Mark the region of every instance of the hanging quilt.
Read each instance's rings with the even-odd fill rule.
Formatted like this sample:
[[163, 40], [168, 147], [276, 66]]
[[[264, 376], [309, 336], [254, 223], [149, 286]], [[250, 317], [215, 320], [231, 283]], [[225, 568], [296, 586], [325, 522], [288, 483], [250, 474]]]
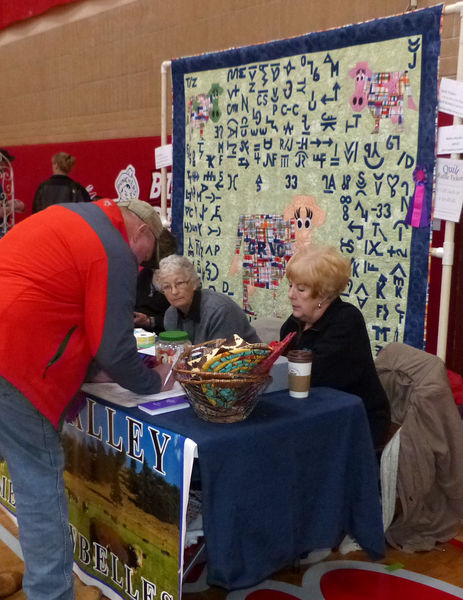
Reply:
[[364, 314], [375, 355], [387, 342], [400, 341], [420, 348], [424, 347], [437, 108], [437, 91], [442, 5], [397, 16], [263, 44], [172, 61], [174, 101], [172, 227], [202, 278], [203, 285], [232, 296], [251, 318], [273, 315], [285, 318], [291, 313], [285, 269], [287, 261], [298, 247], [311, 242], [335, 245], [352, 260], [352, 276], [343, 298], [358, 306]]

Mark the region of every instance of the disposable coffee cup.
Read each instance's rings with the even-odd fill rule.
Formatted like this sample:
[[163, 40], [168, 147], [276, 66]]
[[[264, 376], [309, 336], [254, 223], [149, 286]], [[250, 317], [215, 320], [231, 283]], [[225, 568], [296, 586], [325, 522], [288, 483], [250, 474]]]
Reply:
[[308, 397], [310, 388], [313, 353], [311, 351], [301, 350], [293, 350], [287, 353], [288, 363], [288, 386], [290, 396], [296, 398], [304, 398]]

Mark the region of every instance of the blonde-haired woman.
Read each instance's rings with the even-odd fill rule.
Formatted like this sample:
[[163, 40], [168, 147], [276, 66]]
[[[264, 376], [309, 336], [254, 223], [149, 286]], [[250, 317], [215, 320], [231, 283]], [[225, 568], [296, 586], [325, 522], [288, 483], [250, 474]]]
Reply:
[[34, 197], [32, 211], [34, 213], [54, 204], [77, 202], [90, 202], [91, 199], [86, 189], [80, 184], [72, 179], [69, 175], [76, 161], [75, 157], [65, 152], [59, 152], [52, 157], [52, 169], [53, 175], [39, 185]]
[[281, 340], [290, 332], [297, 332], [289, 349], [311, 349], [314, 354], [311, 382], [313, 386], [328, 386], [362, 397], [365, 406], [375, 447], [381, 446], [390, 426], [390, 410], [387, 398], [376, 371], [371, 351], [371, 347], [363, 315], [358, 308], [340, 298], [349, 280], [351, 273], [351, 261], [332, 246], [309, 245], [295, 253], [288, 263], [286, 273], [289, 284], [289, 296], [293, 313], [282, 326], [280, 334]]

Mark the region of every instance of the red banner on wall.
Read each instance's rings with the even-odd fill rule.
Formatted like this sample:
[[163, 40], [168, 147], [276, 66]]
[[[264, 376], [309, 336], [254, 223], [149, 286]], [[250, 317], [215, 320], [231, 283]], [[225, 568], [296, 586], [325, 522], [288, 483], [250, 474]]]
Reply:
[[51, 8], [73, 2], [77, 0], [2, 0], [0, 4], [0, 30], [16, 22], [34, 17], [44, 13]]
[[[151, 137], [116, 139], [80, 142], [54, 143], [19, 146], [8, 146], [4, 148], [14, 157], [12, 164], [14, 175], [14, 196], [24, 202], [26, 208], [25, 213], [16, 215], [17, 223], [31, 213], [33, 199], [39, 184], [52, 175], [51, 157], [58, 152], [67, 152], [76, 158], [75, 166], [70, 173], [70, 177], [87, 188], [92, 197], [122, 198], [126, 195], [148, 201], [155, 206], [160, 206], [161, 186], [161, 174], [155, 163], [155, 148], [160, 145], [160, 137]], [[170, 188], [171, 174], [168, 172], [168, 206], [170, 202]]]

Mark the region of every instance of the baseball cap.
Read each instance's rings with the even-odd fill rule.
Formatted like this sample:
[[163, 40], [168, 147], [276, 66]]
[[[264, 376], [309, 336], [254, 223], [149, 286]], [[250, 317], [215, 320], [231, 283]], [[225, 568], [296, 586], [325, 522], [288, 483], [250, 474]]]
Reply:
[[142, 220], [150, 229], [154, 235], [156, 240], [152, 257], [149, 261], [143, 261], [142, 266], [157, 268], [159, 263], [159, 239], [164, 229], [159, 215], [155, 208], [146, 202], [138, 199], [134, 199], [129, 201], [122, 201], [117, 203], [119, 207], [124, 207]]

